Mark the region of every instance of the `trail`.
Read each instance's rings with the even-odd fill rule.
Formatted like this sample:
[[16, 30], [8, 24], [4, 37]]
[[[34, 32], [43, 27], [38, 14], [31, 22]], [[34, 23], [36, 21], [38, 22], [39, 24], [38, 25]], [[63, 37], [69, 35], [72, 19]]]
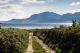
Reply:
[[[35, 35], [35, 38], [37, 41], [43, 48], [44, 49], [46, 50], [46, 53], [57, 53], [55, 51], [50, 49], [47, 45], [42, 42], [42, 40], [38, 39]], [[26, 53], [33, 53], [32, 42], [32, 37], [33, 33], [29, 33], [29, 41], [27, 51]]]
[[41, 40], [36, 37], [35, 37], [37, 41], [43, 48], [44, 49], [46, 50], [46, 53], [57, 53], [53, 50], [52, 50], [46, 45], [41, 41], [43, 40]]
[[29, 33], [29, 41], [27, 51], [26, 53], [33, 53], [32, 42], [32, 33]]

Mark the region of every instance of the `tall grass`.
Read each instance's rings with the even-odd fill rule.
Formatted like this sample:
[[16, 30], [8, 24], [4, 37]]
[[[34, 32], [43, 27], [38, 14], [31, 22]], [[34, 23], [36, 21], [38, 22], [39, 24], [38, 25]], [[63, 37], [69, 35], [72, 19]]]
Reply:
[[26, 51], [27, 46], [28, 48], [28, 31], [20, 29], [0, 29], [0, 53], [25, 53]]

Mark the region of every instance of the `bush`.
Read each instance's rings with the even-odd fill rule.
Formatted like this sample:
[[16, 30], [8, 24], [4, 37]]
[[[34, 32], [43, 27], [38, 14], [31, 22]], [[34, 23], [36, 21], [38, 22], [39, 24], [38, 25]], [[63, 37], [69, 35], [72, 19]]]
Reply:
[[19, 29], [0, 29], [0, 53], [25, 53], [26, 49], [28, 45], [28, 31]]
[[[43, 40], [43, 42], [49, 46], [49, 47], [53, 49], [58, 53], [71, 53], [69, 52], [76, 53], [80, 53], [79, 49], [80, 51], [80, 24], [78, 25], [79, 24], [75, 24], [75, 21], [73, 25], [75, 27], [69, 26], [71, 27], [64, 27], [49, 29], [44, 29], [40, 30], [42, 29], [38, 30], [35, 30], [34, 35], [38, 36], [38, 38]], [[56, 50], [56, 48], [57, 48], [57, 49]]]

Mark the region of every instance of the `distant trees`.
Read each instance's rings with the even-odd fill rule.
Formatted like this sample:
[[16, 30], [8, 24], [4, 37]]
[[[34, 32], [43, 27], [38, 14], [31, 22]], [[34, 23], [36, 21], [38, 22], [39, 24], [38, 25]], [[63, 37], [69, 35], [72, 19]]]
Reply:
[[72, 27], [75, 27], [77, 23], [76, 20], [72, 20]]
[[1, 24], [0, 22], [0, 30], [1, 28], [2, 22]]
[[0, 22], [0, 30], [1, 28], [2, 22], [1, 24]]

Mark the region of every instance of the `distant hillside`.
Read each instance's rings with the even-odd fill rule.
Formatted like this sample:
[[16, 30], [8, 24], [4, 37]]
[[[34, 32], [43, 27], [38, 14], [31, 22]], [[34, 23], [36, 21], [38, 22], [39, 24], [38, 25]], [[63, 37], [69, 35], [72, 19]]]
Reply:
[[12, 23], [17, 24], [15, 23], [19, 24], [17, 23], [21, 24], [21, 23], [23, 24], [32, 23], [30, 24], [35, 23], [54, 23], [67, 22], [71, 22], [72, 20], [76, 20], [80, 21], [80, 12], [75, 13], [73, 14], [69, 13], [62, 15], [57, 14], [52, 12], [42, 12], [44, 13], [36, 14], [32, 15], [30, 18], [26, 19], [13, 19], [9, 21], [6, 21], [6, 23]]
[[72, 22], [70, 21], [75, 20], [80, 21], [80, 12], [78, 12], [73, 14], [69, 13], [65, 14], [60, 18], [64, 21], [62, 22]]
[[42, 13], [33, 15], [29, 18], [26, 20], [30, 23], [49, 23], [58, 22], [59, 20], [60, 18], [61, 20], [61, 16], [58, 14], [51, 12], [44, 12]]

